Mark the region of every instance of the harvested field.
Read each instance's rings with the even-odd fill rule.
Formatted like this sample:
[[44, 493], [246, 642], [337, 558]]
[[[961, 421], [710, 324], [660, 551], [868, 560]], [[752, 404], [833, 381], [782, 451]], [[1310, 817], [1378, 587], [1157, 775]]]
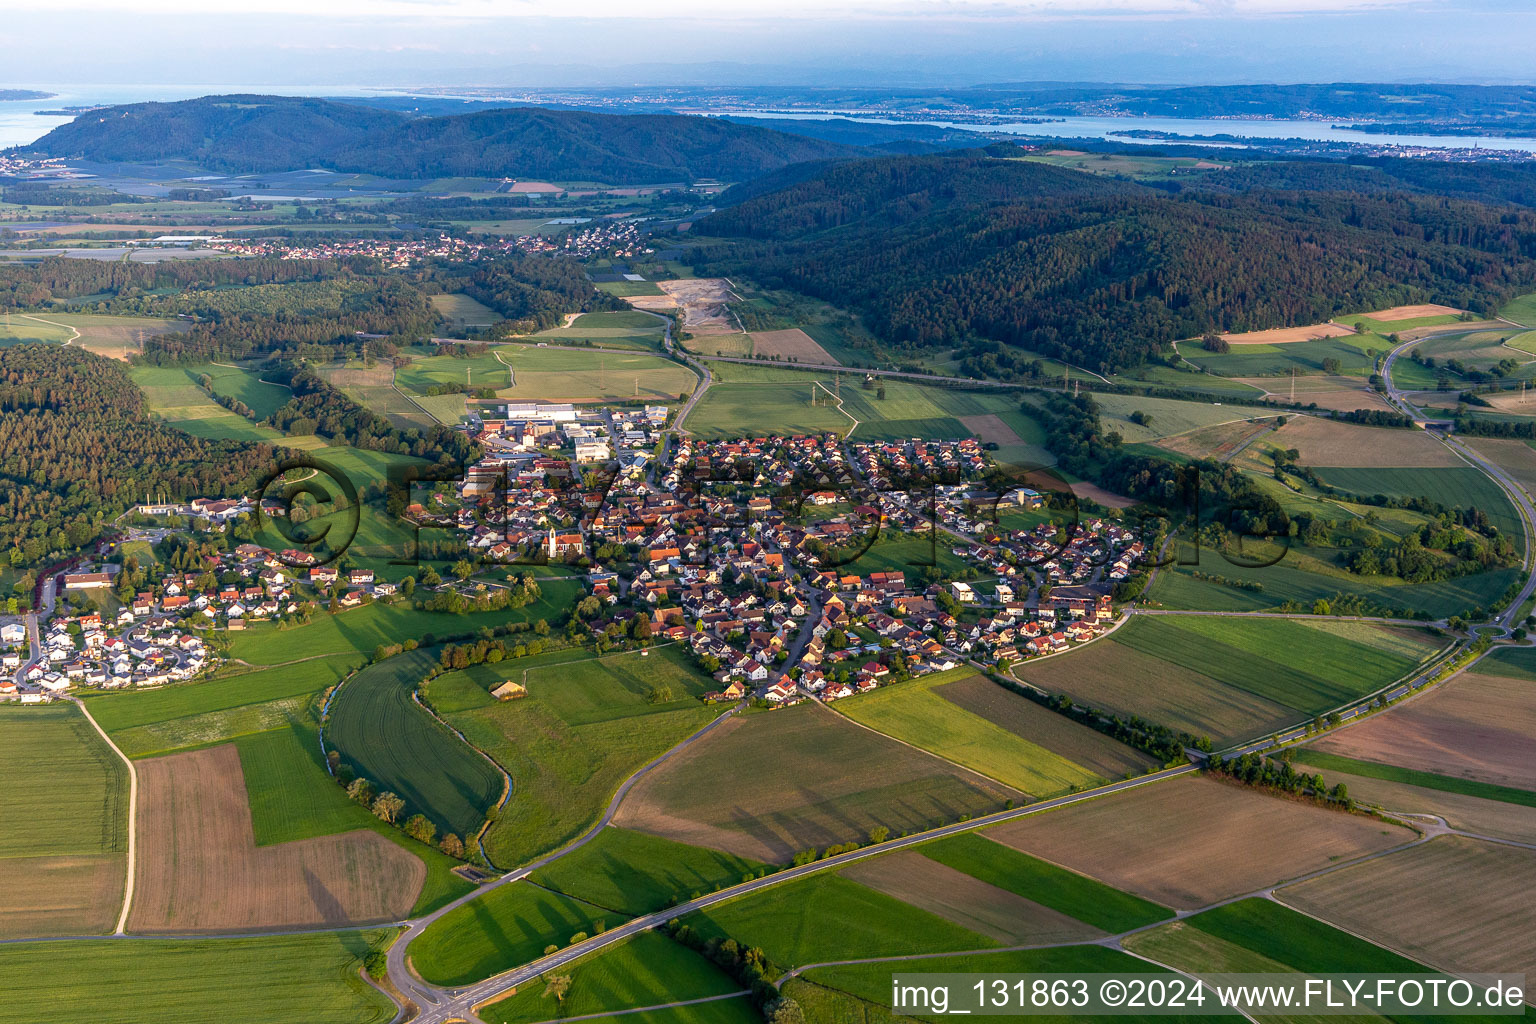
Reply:
[[141, 793], [138, 825], [141, 837], [138, 877], [130, 925], [132, 931], [189, 933], [352, 925], [366, 922], [397, 920], [409, 914], [426, 877], [425, 863], [382, 835], [366, 830], [263, 847], [255, 846], [244, 779], [236, 746], [229, 744], [137, 762]]
[[1397, 814], [1429, 814], [1444, 818], [1452, 827], [1482, 835], [1528, 843], [1536, 843], [1536, 808], [1360, 775], [1348, 774], [1332, 768], [1323, 769], [1327, 783], [1344, 783], [1351, 797], [1361, 804], [1373, 805]]
[[1368, 818], [1270, 796], [1241, 785], [1187, 776], [1014, 821], [986, 830], [987, 837], [1176, 909], [1193, 909], [1295, 878], [1333, 863], [1381, 850], [1413, 839], [1413, 832]]
[[1436, 316], [1459, 316], [1463, 311], [1454, 307], [1440, 304], [1420, 304], [1416, 305], [1402, 305], [1363, 314], [1373, 320], [1389, 322]]
[[833, 364], [840, 363], [807, 333], [797, 328], [752, 333], [751, 337], [755, 352], [761, 355], [808, 363]]
[[1001, 446], [1023, 444], [1024, 442], [1013, 428], [996, 414], [981, 414], [957, 417], [967, 430], [971, 431], [973, 436], [984, 443], [995, 443]]
[[1101, 931], [1057, 911], [987, 883], [912, 851], [903, 851], [855, 863], [839, 871], [840, 875], [1008, 945], [1039, 944], [1077, 941], [1103, 935]]
[[1037, 743], [1062, 757], [1107, 779], [1119, 778], [1129, 772], [1139, 774], [1156, 766], [1151, 758], [1098, 732], [1005, 689], [980, 674], [951, 683], [944, 684], [933, 690], [936, 694], [1008, 731]]
[[120, 912], [125, 880], [125, 856], [119, 855], [50, 856], [10, 858], [0, 861], [6, 876], [6, 892], [0, 903], [0, 934], [8, 938], [28, 938], [52, 936], [76, 936], [111, 932]]
[[1214, 458], [1225, 461], [1251, 441], [1274, 429], [1274, 420], [1255, 420], [1251, 421], [1240, 421], [1203, 428], [1187, 433], [1163, 438], [1155, 443], [1162, 448], [1197, 459]]
[[1110, 640], [1097, 642], [1068, 655], [1025, 662], [1014, 670], [1017, 676], [1053, 693], [1064, 693], [1078, 701], [1123, 714], [1136, 714], [1174, 729], [1209, 735], [1219, 746], [1240, 739], [1266, 734], [1298, 720], [1300, 716], [1290, 708]]
[[[1524, 390], [1511, 390], [1479, 396], [1491, 406], [1495, 411], [1512, 415], [1536, 415], [1536, 392], [1528, 388]], [[1532, 332], [1533, 340], [1536, 340], [1536, 332]], [[1518, 444], [1522, 442], [1505, 442]]]
[[1108, 508], [1127, 508], [1136, 504], [1135, 500], [1125, 496], [1114, 493], [1088, 481], [1076, 481], [1069, 485], [1072, 493], [1078, 497], [1092, 501]]
[[1286, 344], [1356, 334], [1353, 329], [1337, 323], [1321, 323], [1311, 325], [1220, 335], [1223, 339], [1233, 345], [1274, 344]]
[[1442, 836], [1410, 849], [1283, 889], [1277, 894], [1282, 902], [1436, 967], [1453, 972], [1526, 973], [1528, 1000], [1536, 989], [1536, 930], [1530, 927], [1530, 909], [1536, 902], [1536, 851], [1452, 836]]
[[1289, 378], [1261, 377], [1233, 378], [1233, 380], [1256, 387], [1281, 400], [1290, 400], [1293, 394], [1296, 402], [1303, 405], [1313, 403], [1323, 410], [1351, 411], [1357, 409], [1372, 409], [1392, 411], [1390, 406], [1378, 393], [1367, 388], [1363, 377], [1299, 375], [1293, 379]]
[[1360, 467], [1453, 468], [1467, 465], [1448, 448], [1423, 431], [1362, 426], [1310, 416], [1294, 416], [1274, 434], [1273, 441], [1283, 448], [1296, 448], [1300, 453], [1299, 464], [1310, 466]]
[[1536, 790], [1536, 704], [1532, 703], [1530, 681], [1468, 672], [1403, 706], [1332, 734], [1314, 744], [1318, 750], [1369, 761], [1529, 790]]
[[[708, 735], [643, 778], [627, 796], [614, 821], [616, 825], [774, 863], [785, 862], [802, 849], [864, 838], [877, 825], [900, 833], [999, 809], [1006, 799], [1021, 800], [1022, 795], [852, 723], [818, 706], [803, 705], [763, 715], [730, 718]], [[751, 788], [751, 801], [745, 800], [744, 787]]]
[[[1524, 441], [1511, 439], [1467, 438], [1464, 442], [1508, 473], [1522, 486], [1529, 491], [1536, 491], [1536, 448]], [[1529, 408], [1536, 415], [1536, 392], [1533, 392], [1533, 401]]]

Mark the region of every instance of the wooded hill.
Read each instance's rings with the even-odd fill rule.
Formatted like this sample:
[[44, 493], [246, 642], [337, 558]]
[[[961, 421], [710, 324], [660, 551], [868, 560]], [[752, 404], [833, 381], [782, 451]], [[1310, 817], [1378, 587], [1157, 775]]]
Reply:
[[1516, 208], [1385, 189], [1355, 192], [1256, 187], [1248, 190], [1188, 187], [1175, 191], [971, 151], [960, 155], [890, 158], [790, 168], [727, 192], [728, 208], [696, 224], [700, 235], [741, 239], [736, 244], [704, 246], [691, 257], [702, 273], [743, 274], [771, 287], [787, 287], [857, 310], [886, 343], [906, 351], [961, 347], [982, 338], [1005, 342], [1104, 372], [1136, 364], [1178, 338], [1320, 322], [1337, 314], [1413, 302], [1435, 301], [1483, 312], [1536, 284], [1536, 214]]
[[212, 170], [239, 173], [283, 171], [314, 167], [413, 179], [453, 176], [514, 176], [635, 185], [711, 177], [737, 182], [797, 162], [857, 154], [858, 150], [844, 145], [720, 120], [678, 115], [617, 115], [529, 107], [501, 108], [451, 116], [414, 118], [406, 114], [311, 98], [229, 95], [165, 103], [128, 104], [92, 111], [51, 131], [23, 153], [110, 162], [147, 162], [182, 158]]

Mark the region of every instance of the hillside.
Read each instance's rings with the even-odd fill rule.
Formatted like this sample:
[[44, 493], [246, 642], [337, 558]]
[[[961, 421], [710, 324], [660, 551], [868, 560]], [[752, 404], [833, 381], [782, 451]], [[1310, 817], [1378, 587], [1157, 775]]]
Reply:
[[858, 154], [858, 150], [842, 144], [713, 119], [672, 115], [614, 115], [530, 107], [503, 108], [443, 117], [412, 118], [400, 113], [311, 98], [229, 95], [166, 103], [129, 104], [93, 111], [57, 128], [22, 151], [28, 154], [114, 162], [186, 159], [213, 170], [241, 173], [277, 171], [316, 167], [405, 178], [453, 176], [513, 176], [635, 184], [702, 178], [742, 180], [797, 162]]
[[1268, 189], [1241, 191], [1189, 188], [1176, 192], [973, 152], [951, 156], [900, 157], [790, 169], [731, 190], [724, 201], [735, 204], [698, 223], [700, 234], [741, 239], [697, 254], [710, 273], [746, 275], [859, 310], [885, 342], [908, 351], [966, 345], [980, 339], [1006, 342], [1102, 371], [1136, 364], [1181, 337], [1318, 322], [1345, 311], [1427, 300], [1483, 311], [1536, 282], [1536, 215], [1512, 208], [1383, 190], [1377, 194]]

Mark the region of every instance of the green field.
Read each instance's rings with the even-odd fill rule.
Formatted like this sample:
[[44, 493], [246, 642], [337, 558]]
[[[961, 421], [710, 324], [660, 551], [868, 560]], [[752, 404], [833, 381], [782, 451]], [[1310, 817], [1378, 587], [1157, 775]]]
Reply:
[[639, 916], [740, 882], [748, 875], [773, 870], [767, 864], [610, 825], [583, 846], [533, 873], [530, 880], [544, 887], [627, 916]]
[[1421, 965], [1381, 947], [1343, 932], [1323, 922], [1266, 899], [1249, 898], [1208, 910], [1183, 919], [1191, 926], [1300, 971], [1317, 972], [1424, 973], [1427, 969]]
[[853, 419], [836, 408], [831, 395], [816, 387], [816, 405], [811, 404], [814, 378], [808, 377], [802, 382], [751, 384], [713, 384], [686, 420], [688, 431], [705, 439], [721, 439], [762, 436], [769, 434], [846, 433], [853, 425]]
[[511, 368], [515, 383], [498, 391], [498, 397], [513, 401], [587, 402], [639, 399], [650, 401], [677, 399], [678, 395], [692, 392], [698, 380], [693, 371], [681, 364], [659, 356], [647, 354], [539, 348], [535, 345], [502, 345], [496, 351]]
[[1385, 495], [1391, 497], [1424, 497], [1449, 507], [1475, 507], [1484, 512], [1500, 531], [1518, 541], [1523, 531], [1518, 515], [1501, 489], [1483, 472], [1469, 466], [1456, 468], [1338, 468], [1314, 467], [1315, 471], [1326, 482], [1345, 491], [1364, 496]]
[[1169, 918], [1173, 912], [1167, 908], [1038, 859], [973, 832], [942, 839], [916, 848], [925, 856], [978, 879], [1075, 918], [1113, 935]]
[[[1113, 641], [1312, 716], [1375, 690], [1410, 672], [1418, 661], [1386, 645], [1373, 646], [1357, 643], [1302, 621], [1189, 616], [1137, 616], [1114, 634]], [[1307, 652], [1304, 660], [1293, 656], [1298, 650]], [[1422, 650], [1427, 655], [1432, 648], [1426, 639]]]
[[425, 930], [409, 947], [409, 955], [416, 971], [430, 983], [449, 986], [464, 985], [530, 962], [540, 956], [548, 945], [565, 946], [577, 932], [592, 934], [623, 923], [624, 916], [520, 881], [498, 887], [441, 917]]
[[894, 570], [915, 574], [935, 565], [945, 579], [966, 580], [978, 574], [969, 562], [952, 553], [952, 539], [946, 534], [906, 534], [882, 527], [881, 532], [866, 550], [859, 551], [864, 542], [860, 540], [850, 544], [845, 554], [858, 554], [851, 560], [841, 564], [832, 559], [824, 564], [829, 568], [837, 568], [842, 572], [866, 575], [873, 572]]
[[150, 412], [176, 428], [199, 437], [280, 442], [284, 436], [281, 432], [230, 411], [219, 404], [197, 384], [202, 375], [212, 377], [214, 393], [238, 399], [248, 405], [257, 416], [266, 417], [289, 400], [287, 388], [261, 382], [257, 371], [205, 363], [178, 367], [132, 366], [129, 373], [145, 395]]
[[384, 1024], [396, 1013], [389, 999], [366, 984], [357, 974], [364, 955], [387, 944], [388, 934], [377, 930], [235, 939], [143, 939], [131, 941], [54, 941], [0, 946], [0, 971], [6, 978], [6, 997], [0, 1001], [0, 1024], [36, 1024], [40, 1021], [111, 1021], [115, 1024], [202, 1024], [217, 1019], [259, 1021], [263, 1024]]
[[1480, 671], [1493, 675], [1499, 675], [1536, 681], [1536, 649], [1511, 647], [1499, 647], [1491, 651], [1481, 663]]
[[864, 725], [976, 771], [1034, 797], [1042, 798], [1105, 781], [1101, 777], [1033, 742], [964, 709], [934, 692], [934, 687], [950, 680], [945, 673], [891, 685], [835, 703], [835, 710]]
[[[509, 866], [524, 863], [573, 839], [591, 827], [619, 785], [630, 774], [708, 722], [716, 713], [689, 696], [713, 687], [713, 682], [686, 664], [678, 648], [663, 647], [642, 659], [637, 653], [602, 659], [572, 660], [570, 651], [471, 669], [471, 675], [489, 688], [504, 680], [526, 681], [529, 696], [448, 715], [448, 721], [505, 767], [513, 779], [512, 797], [499, 812], [484, 840], [493, 863]], [[645, 695], [651, 686], [669, 686], [675, 699], [651, 704]]]
[[544, 985], [530, 982], [518, 992], [483, 1009], [479, 1015], [489, 1024], [530, 1024], [555, 1017], [583, 1016], [738, 992], [741, 986], [704, 957], [657, 932], [643, 932], [561, 971], [571, 977], [570, 991], [558, 1008], [553, 997], [544, 995]]
[[231, 638], [231, 656], [254, 665], [270, 666], [321, 655], [371, 653], [376, 646], [431, 635], [439, 639], [470, 634], [485, 626], [494, 626], [517, 620], [536, 621], [541, 618], [553, 621], [569, 609], [581, 587], [575, 581], [550, 579], [540, 581], [541, 599], [518, 610], [494, 612], [470, 612], [460, 615], [420, 610], [407, 603], [387, 604], [378, 602], [333, 615], [319, 614], [306, 624], [282, 628], [272, 624], [256, 624]]
[[438, 655], [435, 649], [429, 648], [407, 653], [366, 668], [349, 681], [334, 697], [325, 736], [329, 747], [337, 750], [358, 775], [371, 780], [380, 791], [393, 791], [406, 801], [404, 816], [422, 812], [441, 830], [469, 838], [477, 833], [486, 814], [500, 798], [504, 781], [496, 769], [413, 702], [410, 696]]
[[1341, 374], [1347, 376], [1368, 376], [1374, 366], [1374, 355], [1383, 353], [1391, 347], [1388, 340], [1375, 334], [1344, 336], [1281, 344], [1253, 344], [1233, 345], [1228, 353], [1206, 352], [1197, 341], [1180, 343], [1179, 351], [1184, 358], [1212, 374], [1224, 377], [1253, 377], [1289, 375], [1293, 370], [1298, 374], [1324, 374], [1324, 359], [1339, 360]]
[[[408, 365], [396, 371], [395, 380], [400, 388], [418, 395], [424, 395], [433, 385], [458, 384], [481, 388], [506, 388], [510, 382], [510, 372], [507, 364], [497, 357], [497, 349], [477, 355], [469, 356], [449, 354], [427, 355], [414, 355]], [[444, 352], [452, 352], [456, 346], [444, 346]]]
[[996, 941], [959, 926], [930, 913], [831, 872], [822, 872], [709, 908], [683, 920], [704, 936], [731, 937], [743, 945], [760, 947], [774, 964], [782, 968], [851, 957], [884, 957], [933, 952], [982, 949], [999, 945]]
[[468, 295], [460, 293], [443, 293], [431, 296], [431, 303], [436, 312], [453, 326], [462, 329], [466, 328], [485, 327], [500, 322], [503, 318], [492, 309]]
[[[660, 348], [664, 330], [664, 322], [656, 316], [637, 310], [585, 313], [575, 319], [570, 326], [542, 331], [532, 336], [535, 341], [551, 344], [580, 344], [589, 343], [602, 347], [656, 350]], [[658, 294], [658, 290], [628, 294]]]
[[1499, 309], [1498, 315], [1509, 320], [1527, 327], [1536, 328], [1536, 291], [1516, 297]]
[[64, 703], [38, 707], [0, 707], [0, 777], [7, 781], [0, 791], [0, 858], [122, 853], [126, 850], [127, 808], [127, 770], [76, 708]]
[[1326, 772], [1339, 772], [1404, 784], [1422, 788], [1530, 807], [1536, 807], [1536, 792], [1505, 786], [1362, 760], [1301, 747], [1295, 754], [1296, 761]]
[[[1095, 393], [1093, 398], [1100, 408], [1101, 420], [1106, 428], [1119, 432], [1127, 443], [1151, 440], [1218, 424], [1265, 415], [1265, 411], [1251, 407], [1214, 404], [1208, 401], [1183, 401], [1142, 396]], [[1147, 424], [1135, 424], [1128, 417], [1134, 412], [1140, 412], [1150, 419]]]

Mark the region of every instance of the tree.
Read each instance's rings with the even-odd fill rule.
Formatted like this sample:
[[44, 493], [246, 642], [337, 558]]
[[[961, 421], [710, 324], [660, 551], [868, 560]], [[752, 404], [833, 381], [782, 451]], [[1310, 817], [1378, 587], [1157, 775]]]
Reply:
[[407, 820], [404, 826], [404, 831], [413, 838], [429, 846], [434, 840], [436, 833], [436, 826], [423, 815], [417, 813]]
[[462, 840], [455, 834], [450, 832], [443, 835], [439, 843], [439, 849], [446, 855], [461, 860], [464, 856], [464, 846]]
[[453, 575], [461, 581], [466, 580], [475, 573], [475, 567], [466, 559], [461, 559], [453, 565], [451, 570]]
[[878, 826], [870, 830], [868, 836], [870, 844], [879, 844], [885, 842], [889, 837], [889, 829], [884, 826]]
[[558, 1004], [562, 1004], [571, 987], [572, 979], [570, 975], [554, 975], [547, 978], [545, 996], [554, 998]]
[[788, 997], [780, 997], [764, 1004], [763, 1013], [767, 1024], [804, 1024], [804, 1017], [802, 1009], [796, 1000]]
[[1342, 365], [1341, 360], [1335, 357], [1327, 357], [1322, 360], [1322, 367], [1325, 374], [1332, 376], [1338, 376], [1342, 371]]
[[392, 792], [385, 792], [376, 797], [371, 806], [371, 810], [374, 815], [387, 823], [393, 824], [404, 807], [404, 800]]
[[1325, 598], [1318, 598], [1314, 603], [1312, 611], [1313, 615], [1327, 615], [1331, 614], [1331, 605]]
[[375, 794], [375, 789], [371, 782], [363, 778], [355, 778], [347, 788], [347, 794], [355, 802], [366, 807], [372, 804]]

